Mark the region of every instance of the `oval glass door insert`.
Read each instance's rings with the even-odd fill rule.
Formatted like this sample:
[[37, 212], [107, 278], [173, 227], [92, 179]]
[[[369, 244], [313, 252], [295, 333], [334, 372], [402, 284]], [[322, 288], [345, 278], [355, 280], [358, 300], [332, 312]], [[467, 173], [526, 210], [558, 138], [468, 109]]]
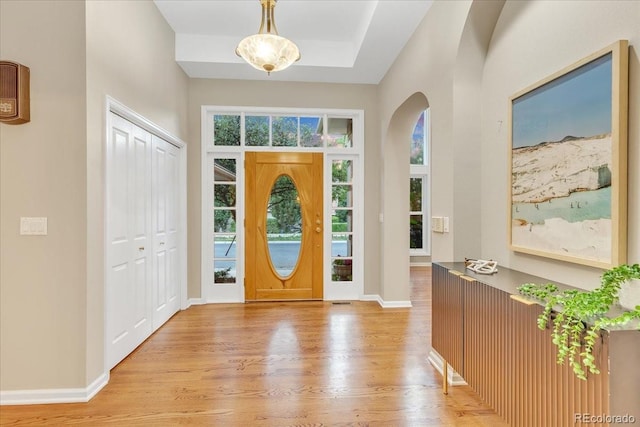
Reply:
[[300, 199], [297, 187], [291, 177], [287, 175], [279, 175], [272, 187], [266, 213], [266, 240], [268, 245], [270, 261], [274, 269], [282, 279], [289, 277], [295, 268], [301, 252], [302, 226], [302, 221], [300, 205]]

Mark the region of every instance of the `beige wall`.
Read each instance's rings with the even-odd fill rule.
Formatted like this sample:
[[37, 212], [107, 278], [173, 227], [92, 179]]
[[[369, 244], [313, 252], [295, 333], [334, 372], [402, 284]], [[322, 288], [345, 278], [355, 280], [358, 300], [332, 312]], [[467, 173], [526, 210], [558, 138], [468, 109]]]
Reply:
[[[461, 95], [454, 92], [456, 71], [467, 58], [458, 58], [458, 49], [472, 3], [468, 1], [435, 2], [379, 86], [380, 122], [383, 137], [381, 151], [387, 153], [402, 149], [408, 144], [407, 140], [400, 137], [400, 133], [388, 131], [394, 128], [394, 120], [400, 122], [406, 119], [402, 105], [418, 92], [426, 97], [430, 109], [431, 129], [431, 215], [450, 217], [452, 232], [443, 234], [432, 233], [431, 256], [432, 261], [451, 261], [471, 252], [479, 251], [479, 236], [464, 235], [464, 239], [455, 239], [461, 225], [456, 222], [459, 209], [470, 209], [465, 204], [464, 194], [479, 172], [463, 167], [468, 157], [459, 155], [461, 142], [456, 140], [471, 123], [454, 121], [460, 117], [460, 107], [453, 100]], [[408, 209], [407, 196], [401, 191], [393, 190], [398, 186], [392, 181], [399, 175], [408, 176], [408, 161], [393, 163], [393, 157], [385, 155], [382, 167], [384, 171], [383, 200], [384, 222], [381, 226], [382, 244], [382, 293], [386, 299], [399, 300], [408, 297], [408, 285], [395, 279], [397, 269], [408, 271], [408, 256], [397, 247], [406, 247], [398, 230], [408, 229]]]
[[495, 258], [503, 264], [531, 273], [584, 288], [592, 288], [598, 285], [601, 270], [553, 260], [511, 252], [507, 247], [507, 212], [505, 196], [508, 190], [508, 100], [511, 95], [595, 52], [619, 39], [628, 39], [630, 46], [629, 88], [628, 195], [628, 262], [640, 262], [640, 118], [640, 68], [637, 51], [640, 46], [640, 2], [628, 1], [578, 1], [564, 2], [540, 1], [528, 2], [508, 1], [505, 6], [495, 29], [486, 61], [482, 86], [483, 101], [482, 116], [482, 187], [491, 190], [485, 194], [482, 205], [482, 256]]
[[[4, 1], [0, 1], [0, 57], [23, 63], [31, 68], [31, 123], [18, 126], [0, 125], [1, 182], [0, 217], [1, 248], [0, 261], [0, 387], [2, 391], [40, 389], [84, 388], [104, 372], [104, 253], [103, 248], [105, 96], [110, 95], [183, 140], [187, 141], [187, 77], [174, 61], [174, 35], [151, 1]], [[48, 216], [49, 235], [41, 237], [18, 236], [20, 216]]]
[[88, 203], [87, 216], [88, 227], [87, 258], [88, 271], [87, 288], [87, 377], [89, 383], [104, 370], [104, 227], [104, 159], [105, 99], [107, 95], [117, 100], [178, 138], [188, 143], [187, 114], [188, 78], [176, 63], [174, 57], [174, 34], [152, 1], [101, 1], [91, 0], [86, 2], [87, 48], [87, 199]]
[[[365, 110], [365, 174], [368, 178], [365, 185], [365, 266], [377, 266], [379, 262], [378, 210], [379, 206], [379, 135], [376, 90], [376, 86], [372, 85], [290, 83], [279, 82], [191, 79], [189, 89], [189, 127], [190, 141], [188, 157], [188, 227], [189, 297], [199, 297], [201, 284], [201, 163], [200, 122], [202, 105], [313, 108], [360, 109]], [[365, 267], [365, 293], [378, 294], [379, 280], [377, 269]]]
[[[386, 138], [391, 119], [395, 111], [414, 93], [419, 92], [426, 96], [430, 109], [431, 131], [431, 158], [436, 160], [432, 161], [431, 169], [432, 185], [432, 215], [453, 217], [453, 209], [452, 184], [453, 180], [451, 139], [453, 102], [452, 97], [453, 72], [458, 43], [470, 1], [457, 1], [455, 2], [435, 2], [409, 41], [379, 85], [380, 121], [382, 135]], [[448, 261], [453, 259], [453, 241], [450, 235], [433, 234], [432, 239], [432, 261]], [[408, 204], [403, 200], [397, 200], [394, 193], [381, 195], [386, 206], [403, 206]], [[391, 259], [385, 259], [383, 264], [395, 265], [405, 263], [403, 254], [388, 253]], [[405, 141], [394, 141], [382, 139], [383, 150], [385, 145], [405, 144]], [[401, 216], [408, 216], [408, 206], [406, 211], [396, 212]], [[391, 172], [382, 164], [386, 174]], [[392, 245], [382, 244], [390, 249]]]
[[[636, 47], [640, 45], [640, 2], [579, 1], [565, 2], [541, 1], [466, 1], [435, 3], [380, 85], [379, 98], [383, 145], [399, 143], [385, 138], [394, 113], [416, 92], [424, 93], [430, 105], [432, 125], [432, 215], [450, 216], [452, 232], [448, 234], [433, 234], [432, 257], [434, 261], [460, 260], [465, 256], [497, 259], [500, 264], [587, 289], [597, 285], [601, 270], [510, 252], [507, 243], [507, 210], [508, 98], [515, 92], [622, 37], [630, 40], [629, 171], [629, 197], [628, 262], [640, 262], [640, 201], [634, 189], [640, 188], [640, 95], [640, 69]], [[404, 206], [399, 193], [384, 191], [385, 223], [389, 213], [404, 216], [395, 206]], [[384, 266], [398, 265], [403, 257], [390, 251], [382, 258]], [[393, 286], [391, 278], [384, 277], [382, 287], [384, 291]], [[383, 170], [388, 173], [388, 161], [384, 159]], [[396, 247], [383, 240], [383, 248]], [[475, 192], [482, 190], [482, 198]]]
[[[0, 381], [1, 390], [76, 387], [84, 384], [86, 245], [86, 182], [85, 178], [86, 136], [84, 3], [74, 1], [41, 2], [1, 1], [0, 6], [0, 55], [2, 59], [16, 61], [30, 67], [31, 97], [31, 122], [20, 125], [0, 124]], [[48, 217], [48, 236], [19, 236], [20, 216]]]
[[390, 125], [383, 138], [388, 142], [381, 146], [383, 169], [381, 180], [381, 192], [384, 198], [381, 203], [381, 209], [383, 221], [379, 226], [381, 233], [381, 246], [380, 250], [382, 263], [378, 266], [382, 282], [378, 293], [387, 305], [402, 301], [410, 301], [410, 282], [408, 249], [410, 245], [409, 234], [409, 186], [410, 172], [409, 168], [410, 150], [410, 143], [416, 122], [420, 115], [429, 105], [423, 93], [417, 92], [409, 97], [394, 113], [390, 121]]

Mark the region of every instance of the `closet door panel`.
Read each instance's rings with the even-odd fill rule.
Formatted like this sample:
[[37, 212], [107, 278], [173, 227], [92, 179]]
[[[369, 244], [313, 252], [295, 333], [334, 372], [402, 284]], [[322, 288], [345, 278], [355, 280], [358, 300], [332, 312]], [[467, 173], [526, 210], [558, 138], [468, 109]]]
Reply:
[[110, 117], [111, 125], [107, 146], [107, 276], [106, 280], [107, 340], [107, 365], [110, 370], [180, 309], [179, 279], [180, 259], [179, 252], [180, 232], [179, 204], [180, 150], [174, 146], [117, 115], [112, 113]]
[[178, 210], [179, 202], [178, 179], [179, 169], [178, 156], [179, 152], [177, 148], [165, 141], [153, 136], [153, 156], [154, 184], [153, 193], [154, 207], [153, 211], [154, 263], [153, 309], [153, 323], [155, 328], [159, 327], [179, 310], [179, 288], [177, 264], [178, 245]]
[[167, 297], [170, 309], [173, 313], [177, 312], [180, 306], [179, 290], [179, 244], [180, 240], [179, 211], [180, 202], [179, 181], [179, 151], [175, 146], [168, 144], [168, 159], [167, 208], [167, 237], [166, 242], [168, 257], [168, 278]]
[[150, 238], [150, 216], [151, 198], [148, 190], [151, 177], [151, 135], [115, 114], [112, 113], [110, 135], [107, 148], [107, 253], [106, 301], [107, 311], [107, 364], [109, 369], [116, 365], [152, 333], [151, 313], [147, 305], [151, 292], [151, 261], [148, 246]]

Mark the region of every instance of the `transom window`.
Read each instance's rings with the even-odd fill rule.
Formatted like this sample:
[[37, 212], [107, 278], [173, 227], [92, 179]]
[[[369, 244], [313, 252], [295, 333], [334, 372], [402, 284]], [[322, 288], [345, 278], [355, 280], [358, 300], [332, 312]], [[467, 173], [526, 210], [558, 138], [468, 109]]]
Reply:
[[[278, 147], [315, 148], [353, 148], [353, 117], [335, 117], [327, 114], [319, 115], [285, 115], [250, 113], [239, 113], [234, 114], [216, 114], [212, 115], [213, 127], [213, 146]], [[325, 135], [324, 128], [328, 129]]]

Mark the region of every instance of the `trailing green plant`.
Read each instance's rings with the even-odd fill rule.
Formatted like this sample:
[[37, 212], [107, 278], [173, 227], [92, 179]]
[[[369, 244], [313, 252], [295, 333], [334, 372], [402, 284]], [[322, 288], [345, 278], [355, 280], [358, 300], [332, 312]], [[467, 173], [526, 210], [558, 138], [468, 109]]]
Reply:
[[640, 265], [623, 264], [604, 272], [601, 278], [601, 286], [591, 291], [569, 290], [560, 291], [555, 284], [523, 284], [517, 288], [522, 295], [544, 302], [545, 306], [536, 323], [540, 329], [545, 329], [551, 324], [552, 329], [551, 334], [553, 343], [557, 348], [557, 361], [560, 365], [567, 361], [578, 378], [585, 380], [587, 373], [599, 374], [593, 350], [602, 330], [618, 327], [636, 319], [640, 320], [640, 306], [636, 306], [634, 310], [627, 310], [615, 317], [606, 317], [611, 308], [618, 299], [618, 294], [622, 284], [631, 279], [640, 279]]
[[536, 284], [527, 284], [521, 285], [518, 289], [522, 294], [534, 298], [538, 300], [545, 301], [552, 294], [558, 291], [557, 285], [549, 283], [549, 284], [540, 285]]

